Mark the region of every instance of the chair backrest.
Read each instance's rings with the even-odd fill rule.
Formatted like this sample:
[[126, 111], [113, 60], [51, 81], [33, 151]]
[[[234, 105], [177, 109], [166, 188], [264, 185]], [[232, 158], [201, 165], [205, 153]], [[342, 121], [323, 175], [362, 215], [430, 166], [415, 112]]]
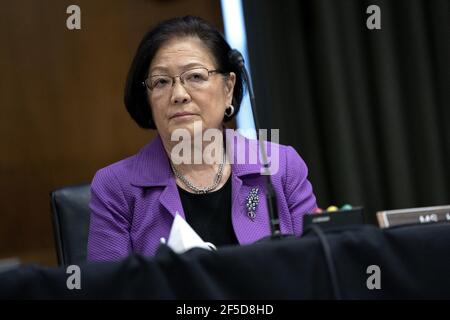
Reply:
[[83, 185], [67, 186], [51, 192], [51, 202], [53, 229], [56, 247], [58, 262], [59, 265], [66, 265], [77, 264], [86, 261], [86, 255], [90, 215], [89, 203], [90, 199], [90, 184], [81, 184]]

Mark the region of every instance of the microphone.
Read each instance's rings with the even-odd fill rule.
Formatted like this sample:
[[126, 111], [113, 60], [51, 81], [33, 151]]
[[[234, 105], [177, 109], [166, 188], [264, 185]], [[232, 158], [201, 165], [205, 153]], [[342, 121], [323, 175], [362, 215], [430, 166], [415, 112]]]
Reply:
[[247, 85], [256, 130], [263, 163], [264, 172], [266, 177], [266, 193], [265, 193], [268, 211], [269, 211], [269, 220], [271, 235], [260, 240], [272, 239], [279, 239], [292, 236], [293, 235], [283, 235], [281, 234], [279, 217], [277, 208], [276, 197], [270, 176], [269, 165], [267, 159], [267, 154], [264, 143], [259, 137], [259, 132], [260, 126], [256, 108], [256, 104], [251, 80], [245, 65], [244, 59], [241, 53], [236, 49], [232, 49], [228, 55], [230, 63], [237, 65], [240, 69]]

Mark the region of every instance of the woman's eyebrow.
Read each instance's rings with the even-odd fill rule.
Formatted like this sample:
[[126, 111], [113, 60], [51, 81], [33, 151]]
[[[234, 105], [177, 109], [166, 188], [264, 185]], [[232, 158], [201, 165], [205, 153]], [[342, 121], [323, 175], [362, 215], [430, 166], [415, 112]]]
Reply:
[[159, 72], [167, 72], [168, 69], [164, 67], [160, 66], [155, 66], [157, 67], [153, 67], [150, 71], [149, 74], [151, 74], [156, 71]]
[[190, 63], [183, 66], [184, 71], [185, 70], [192, 67], [204, 67], [204, 65], [198, 62], [193, 62], [195, 63]]
[[[203, 64], [199, 62], [194, 62], [181, 66], [181, 68], [180, 69], [184, 71], [190, 68], [195, 67], [205, 67], [204, 64]], [[154, 73], [155, 71], [158, 72], [163, 72], [167, 73], [169, 68], [162, 66], [155, 66], [150, 70], [150, 74]]]

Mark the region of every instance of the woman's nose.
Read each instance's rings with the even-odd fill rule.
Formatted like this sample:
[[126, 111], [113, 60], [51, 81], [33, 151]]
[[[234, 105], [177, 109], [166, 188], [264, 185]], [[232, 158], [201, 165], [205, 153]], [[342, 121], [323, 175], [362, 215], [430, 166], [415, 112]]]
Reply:
[[179, 81], [175, 81], [173, 85], [171, 99], [171, 103], [174, 104], [184, 104], [190, 102], [191, 98], [189, 94], [179, 79], [177, 80]]

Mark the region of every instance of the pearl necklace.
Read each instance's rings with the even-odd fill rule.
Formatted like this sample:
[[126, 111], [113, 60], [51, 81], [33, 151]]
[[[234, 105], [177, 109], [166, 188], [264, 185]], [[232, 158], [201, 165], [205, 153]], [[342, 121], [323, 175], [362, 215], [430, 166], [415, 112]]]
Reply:
[[189, 181], [189, 180], [176, 170], [172, 162], [170, 161], [171, 166], [174, 173], [176, 177], [180, 179], [190, 190], [194, 191], [194, 193], [199, 194], [205, 194], [217, 188], [222, 178], [225, 160], [225, 152], [223, 152], [223, 157], [222, 161], [219, 166], [219, 169], [214, 178], [214, 183], [210, 186], [205, 188], [201, 188], [196, 186]]

